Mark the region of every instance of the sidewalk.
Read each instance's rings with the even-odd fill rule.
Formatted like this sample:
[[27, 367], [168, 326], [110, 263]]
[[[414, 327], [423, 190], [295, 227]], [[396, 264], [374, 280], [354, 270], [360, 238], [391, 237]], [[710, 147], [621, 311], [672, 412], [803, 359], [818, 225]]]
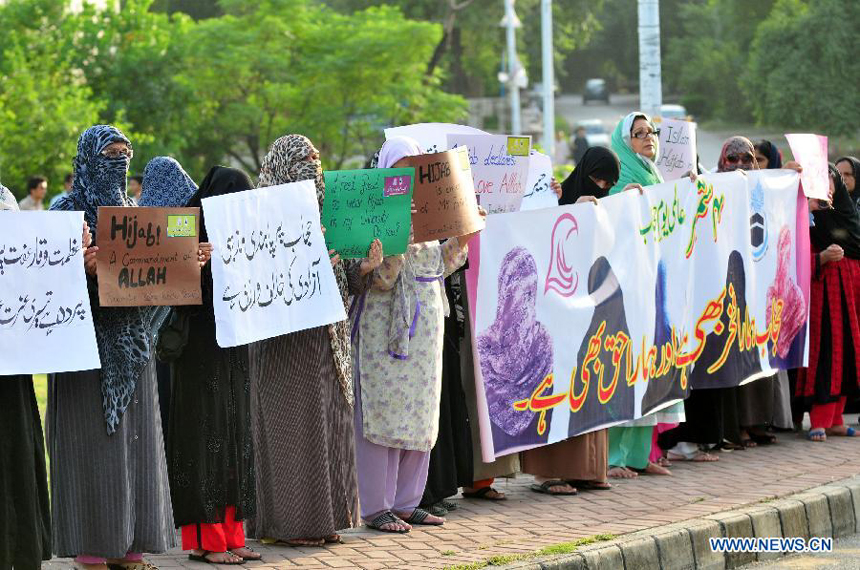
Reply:
[[[667, 525], [772, 500], [817, 486], [860, 475], [860, 439], [830, 438], [825, 444], [808, 442], [800, 434], [779, 434], [779, 444], [721, 454], [717, 463], [674, 463], [672, 477], [642, 476], [635, 480], [614, 482], [615, 488], [608, 491], [585, 491], [574, 497], [551, 497], [529, 491], [531, 477], [523, 475], [509, 481], [499, 480], [495, 487], [507, 493], [509, 500], [501, 503], [456, 499], [461, 508], [450, 514], [444, 527], [418, 527], [407, 535], [389, 535], [360, 528], [343, 533], [345, 544], [324, 548], [297, 548], [262, 545], [251, 540], [248, 545], [263, 554], [265, 562], [250, 564], [243, 567], [269, 570], [275, 568], [356, 568], [370, 570], [386, 568], [456, 568], [489, 561], [501, 562], [504, 556], [535, 552], [549, 546], [603, 534], [620, 535]], [[163, 569], [206, 568], [205, 564], [190, 562], [183, 552], [175, 550], [167, 554], [147, 557], [150, 562]], [[70, 560], [54, 560], [43, 565], [43, 570], [71, 568]], [[846, 416], [853, 426], [857, 416]]]

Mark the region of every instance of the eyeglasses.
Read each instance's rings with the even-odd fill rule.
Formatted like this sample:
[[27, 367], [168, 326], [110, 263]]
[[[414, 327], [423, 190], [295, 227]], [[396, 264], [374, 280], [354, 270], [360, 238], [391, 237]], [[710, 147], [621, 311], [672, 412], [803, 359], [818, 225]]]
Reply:
[[122, 156], [126, 156], [129, 158], [133, 158], [133, 149], [129, 147], [127, 148], [123, 148], [107, 149], [102, 152], [103, 156], [114, 159]]
[[752, 163], [754, 159], [753, 155], [747, 152], [739, 155], [737, 154], [730, 154], [726, 155], [726, 162], [731, 163]]
[[631, 137], [642, 140], [650, 136], [657, 137], [660, 133], [660, 129], [653, 130], [642, 130], [632, 133]]

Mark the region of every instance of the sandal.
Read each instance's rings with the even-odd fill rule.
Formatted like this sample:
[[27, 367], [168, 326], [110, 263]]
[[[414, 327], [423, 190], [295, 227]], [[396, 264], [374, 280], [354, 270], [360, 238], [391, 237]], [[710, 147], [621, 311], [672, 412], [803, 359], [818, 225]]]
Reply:
[[[192, 553], [188, 553], [188, 559], [192, 561], [216, 565], [238, 565], [244, 563], [244, 559], [236, 554], [232, 556], [236, 556], [237, 560], [232, 562], [226, 561], [218, 561], [210, 559], [208, 556], [220, 554], [228, 554], [227, 552], [221, 553], [206, 551], [203, 555], [199, 555]], [[134, 570], [144, 570], [157, 569], [149, 564], [150, 568], [139, 567], [131, 567], [123, 565], [114, 565], [127, 570], [134, 568]]]
[[681, 454], [670, 451], [669, 453], [673, 461], [703, 462], [714, 462], [719, 461], [719, 457], [706, 452], [699, 450], [689, 457]]
[[566, 486], [570, 487], [569, 483], [563, 480], [553, 479], [555, 480], [548, 480], [540, 484], [531, 484], [530, 489], [535, 492], [544, 494], [564, 496], [573, 496], [578, 494], [577, 490], [573, 488], [572, 492], [568, 491], [552, 491], [550, 488], [560, 486]]
[[324, 538], [325, 543], [330, 544], [344, 544], [344, 542], [341, 536], [340, 535], [336, 533]]
[[451, 511], [455, 511], [460, 507], [457, 503], [447, 500], [443, 499], [438, 504], [443, 508], [450, 512]]
[[[483, 487], [473, 492], [462, 492], [462, 497], [470, 499], [480, 499], [492, 501], [502, 501], [508, 498], [492, 487], [487, 485], [487, 487]], [[496, 493], [497, 496], [493, 497], [487, 496], [490, 492]]]
[[566, 482], [577, 489], [586, 490], [608, 490], [612, 488], [612, 486], [609, 482], [603, 481], [570, 480]]
[[777, 443], [777, 437], [766, 433], [754, 433], [750, 432], [750, 439], [754, 442], [759, 445], [771, 445]]
[[723, 450], [728, 452], [735, 451], [742, 451], [746, 449], [746, 447], [742, 445], [728, 441], [729, 440], [725, 440], [718, 446]]
[[444, 507], [443, 507], [441, 502], [434, 504], [425, 508], [421, 507], [432, 515], [439, 517], [446, 517], [449, 511]]
[[401, 519], [407, 524], [414, 525], [442, 526], [445, 521], [437, 522], [427, 522], [427, 518], [434, 515], [424, 509], [418, 507], [413, 510], [409, 517]]
[[824, 428], [815, 428], [808, 431], [806, 436], [809, 441], [818, 442], [825, 442], [827, 438], [826, 432]]
[[398, 524], [406, 522], [398, 518], [390, 511], [385, 511], [375, 517], [371, 522], [365, 522], [365, 524], [368, 528], [383, 532], [387, 532], [401, 534], [405, 534], [411, 531], [404, 529], [399, 530], [382, 528], [382, 526], [392, 524]]
[[[233, 554], [243, 559], [243, 563], [249, 562], [262, 561], [262, 554], [259, 553], [246, 546], [229, 551]], [[246, 551], [255, 556], [250, 556], [239, 554], [235, 551], [242, 550]]]
[[[857, 432], [854, 428], [849, 426], [846, 429], [844, 433], [840, 432], [834, 432], [833, 429], [835, 428], [830, 428], [831, 430], [830, 436], [843, 437], [857, 437]], [[839, 427], [841, 426], [836, 426]]]

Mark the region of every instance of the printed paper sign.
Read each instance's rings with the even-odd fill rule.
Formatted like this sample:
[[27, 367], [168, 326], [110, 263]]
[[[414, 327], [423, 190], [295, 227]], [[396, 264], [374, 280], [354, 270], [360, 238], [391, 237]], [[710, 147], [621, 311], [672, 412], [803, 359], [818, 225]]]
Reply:
[[803, 168], [801, 175], [802, 188], [807, 197], [830, 201], [829, 188], [828, 147], [828, 137], [812, 134], [785, 134], [795, 159]]
[[315, 187], [312, 180], [211, 197], [203, 200], [207, 233], [214, 249], [212, 257], [213, 295], [216, 323], [216, 340], [222, 348], [237, 346], [305, 329], [326, 325], [347, 319], [344, 304], [330, 262], [320, 226], [320, 216]]
[[652, 186], [643, 196], [628, 192], [602, 199], [598, 205], [584, 204], [492, 216], [472, 248], [467, 278], [483, 460], [559, 441], [656, 412], [687, 397], [690, 391], [734, 386], [807, 364], [807, 321], [809, 302], [808, 217], [796, 174], [782, 169], [708, 175], [693, 183], [687, 178]]
[[548, 156], [533, 150], [530, 155], [528, 181], [526, 185], [526, 190], [519, 211], [533, 210], [558, 206], [558, 197], [551, 187], [551, 182], [553, 175], [552, 161]]
[[484, 223], [477, 210], [477, 203], [469, 163], [468, 149], [461, 148], [446, 152], [409, 157], [406, 162], [415, 168], [415, 182], [414, 199], [417, 212], [413, 217], [412, 222], [415, 242], [438, 240], [465, 235], [484, 228]]
[[96, 242], [100, 248], [97, 258], [100, 305], [108, 307], [131, 306], [173, 306], [202, 304], [202, 299], [198, 258], [200, 208], [104, 207], [100, 207]]
[[[514, 138], [502, 135], [456, 135], [448, 135], [448, 143], [451, 148], [463, 146], [468, 147], [475, 189], [479, 204], [490, 214], [513, 212], [518, 211], [526, 188], [529, 165], [528, 153], [524, 156], [516, 156], [509, 153], [509, 139]], [[520, 149], [524, 145], [514, 144], [515, 149]], [[518, 137], [526, 140], [530, 137]]]
[[325, 239], [329, 249], [334, 249], [345, 259], [360, 259], [367, 256], [371, 242], [377, 238], [382, 242], [384, 255], [392, 255], [405, 253], [410, 230], [411, 204], [415, 172], [413, 168], [379, 169], [330, 171], [324, 172], [326, 192], [323, 210], [323, 224], [326, 229]]
[[423, 152], [427, 154], [442, 152], [451, 149], [448, 145], [448, 134], [486, 135], [487, 133], [471, 126], [443, 123], [421, 123], [390, 128], [384, 130], [386, 140], [400, 136], [408, 137], [417, 141]]
[[683, 177], [689, 172], [696, 169], [697, 146], [696, 141], [696, 123], [681, 120], [669, 119], [663, 119], [660, 125], [659, 146], [659, 154], [656, 164], [665, 180], [673, 180]]
[[82, 244], [83, 212], [24, 212], [0, 211], [0, 383], [6, 375], [48, 373], [97, 369], [100, 364], [83, 261]]

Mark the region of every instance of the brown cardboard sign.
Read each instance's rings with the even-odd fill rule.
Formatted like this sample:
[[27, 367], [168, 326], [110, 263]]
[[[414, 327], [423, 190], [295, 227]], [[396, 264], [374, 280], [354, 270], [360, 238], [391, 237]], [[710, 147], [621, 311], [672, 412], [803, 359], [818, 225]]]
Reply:
[[101, 306], [169, 306], [202, 304], [202, 298], [198, 257], [200, 208], [99, 207], [97, 236], [96, 234], [99, 299]]
[[412, 217], [414, 243], [458, 237], [483, 229], [485, 224], [478, 211], [467, 146], [444, 152], [408, 157], [406, 163], [415, 168], [415, 182], [413, 198], [417, 212]]

